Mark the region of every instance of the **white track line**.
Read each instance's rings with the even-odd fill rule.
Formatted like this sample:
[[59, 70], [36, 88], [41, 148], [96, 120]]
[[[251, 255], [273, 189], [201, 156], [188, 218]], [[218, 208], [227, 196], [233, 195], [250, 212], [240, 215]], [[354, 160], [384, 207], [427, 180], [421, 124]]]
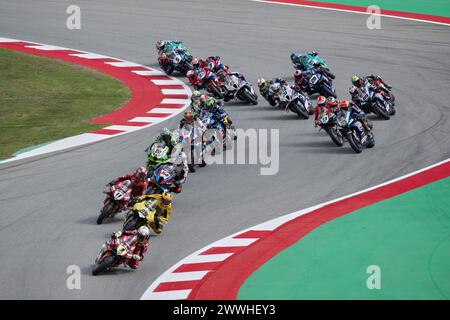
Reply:
[[146, 295], [146, 300], [181, 300], [186, 299], [189, 295], [191, 291], [192, 290], [171, 290], [173, 291], [155, 292], [151, 292]]

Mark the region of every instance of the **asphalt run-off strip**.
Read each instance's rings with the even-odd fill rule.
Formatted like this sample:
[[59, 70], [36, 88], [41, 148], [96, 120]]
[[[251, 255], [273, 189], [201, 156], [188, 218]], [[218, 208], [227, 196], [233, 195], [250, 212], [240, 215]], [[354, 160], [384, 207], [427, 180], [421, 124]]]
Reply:
[[239, 289], [249, 276], [274, 256], [298, 241], [319, 226], [332, 220], [359, 209], [412, 190], [450, 176], [450, 158], [434, 165], [359, 192], [324, 203], [277, 218], [234, 234], [209, 245], [188, 256], [173, 266], [154, 281], [141, 298], [145, 300], [169, 299], [216, 300], [232, 300], [236, 299]]
[[17, 51], [25, 53], [64, 61], [90, 68], [116, 78], [129, 88], [132, 98], [122, 107], [110, 113], [90, 121], [95, 124], [105, 124], [105, 127], [97, 130], [52, 142], [19, 154], [12, 158], [0, 162], [3, 163], [63, 150], [107, 139], [116, 136], [139, 130], [166, 120], [180, 113], [189, 105], [191, 90], [181, 81], [158, 70], [135, 63], [103, 55], [51, 45], [0, 37], [0, 48]]

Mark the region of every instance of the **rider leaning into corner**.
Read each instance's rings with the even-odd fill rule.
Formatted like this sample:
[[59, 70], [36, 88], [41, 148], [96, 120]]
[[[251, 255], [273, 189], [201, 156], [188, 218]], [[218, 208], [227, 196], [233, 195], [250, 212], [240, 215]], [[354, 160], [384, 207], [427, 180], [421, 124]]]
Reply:
[[107, 186], [111, 186], [119, 182], [127, 180], [130, 180], [132, 184], [132, 191], [131, 193], [132, 197], [137, 197], [142, 195], [146, 193], [145, 192], [147, 187], [147, 181], [146, 177], [147, 175], [147, 171], [145, 167], [140, 167], [135, 171], [131, 172], [128, 174], [117, 178], [109, 182]]
[[133, 252], [127, 255], [129, 267], [133, 269], [137, 269], [139, 265], [139, 262], [143, 260], [144, 256], [148, 249], [149, 243], [150, 232], [149, 228], [145, 226], [141, 226], [138, 230], [122, 231], [118, 231], [112, 234], [110, 238], [115, 238], [126, 237], [131, 238], [129, 242], [135, 242], [136, 240], [135, 246]]
[[173, 196], [169, 192], [165, 191], [161, 194], [157, 194], [145, 195], [138, 198], [134, 200], [134, 203], [145, 201], [149, 201], [153, 204], [150, 205], [155, 212], [154, 218], [154, 222], [150, 222], [150, 226], [156, 234], [160, 234], [163, 230], [163, 226], [167, 224], [170, 218], [172, 211], [172, 202]]

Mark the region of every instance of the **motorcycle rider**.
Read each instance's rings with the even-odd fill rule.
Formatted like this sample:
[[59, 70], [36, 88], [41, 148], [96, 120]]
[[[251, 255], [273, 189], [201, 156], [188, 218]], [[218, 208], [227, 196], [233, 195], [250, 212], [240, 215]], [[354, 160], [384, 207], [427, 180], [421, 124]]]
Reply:
[[147, 181], [146, 179], [147, 171], [145, 167], [141, 167], [136, 170], [126, 175], [122, 176], [116, 178], [110, 182], [109, 182], [107, 186], [111, 186], [114, 185], [119, 182], [127, 180], [130, 180], [132, 184], [131, 189], [132, 187], [131, 197], [136, 197], [140, 196], [144, 194], [147, 187]]
[[182, 189], [182, 186], [186, 180], [189, 169], [187, 161], [187, 157], [185, 153], [181, 151], [179, 152], [178, 152], [176, 156], [172, 158], [169, 162], [173, 164], [175, 171], [174, 183], [174, 187], [170, 190], [176, 193], [181, 193]]
[[[175, 152], [179, 151], [180, 148], [177, 141], [173, 137], [172, 132], [167, 128], [165, 127], [161, 129], [160, 134], [157, 138], [156, 138], [154, 143], [163, 143], [170, 148], [168, 153], [171, 155]], [[148, 153], [149, 148], [151, 148], [151, 144], [146, 150]]]
[[[214, 118], [215, 121], [222, 123], [222, 125], [226, 128], [230, 128], [232, 124], [232, 122], [228, 115], [228, 113], [224, 110], [222, 102], [217, 100], [213, 97], [208, 97], [208, 99], [204, 101], [204, 106], [203, 110], [204, 110], [203, 116], [208, 116], [209, 116], [211, 113]], [[205, 115], [205, 113], [209, 114]], [[207, 128], [210, 129], [212, 128]]]
[[183, 51], [185, 54], [190, 55], [190, 54], [188, 50], [184, 44], [180, 41], [176, 40], [160, 40], [156, 42], [156, 48], [158, 53], [158, 57], [165, 53], [166, 54], [167, 54], [174, 49], [178, 49]]
[[200, 115], [201, 107], [201, 102], [200, 97], [201, 99], [202, 94], [200, 91], [196, 90], [192, 93], [191, 98], [191, 109], [194, 114], [194, 115], [198, 117]]
[[124, 231], [120, 231], [114, 232], [111, 236], [111, 238], [119, 238], [123, 236], [129, 237], [133, 237], [133, 240], [136, 241], [133, 253], [126, 256], [129, 260], [127, 262], [131, 269], [137, 269], [139, 265], [139, 262], [143, 260], [144, 256], [148, 249], [149, 243], [150, 232], [149, 228], [145, 226], [141, 226], [139, 229], [135, 230]]
[[317, 127], [318, 125], [319, 116], [323, 111], [327, 112], [326, 107], [326, 98], [323, 96], [319, 96], [317, 99], [317, 104], [314, 110], [314, 127]]
[[297, 67], [301, 69], [301, 71], [305, 71], [313, 67], [312, 63], [310, 62], [315, 60], [318, 56], [318, 52], [314, 51], [310, 51], [305, 54], [297, 54], [299, 53], [292, 52], [290, 56], [291, 60], [295, 65]]
[[339, 108], [342, 109], [347, 110], [352, 113], [352, 117], [356, 120], [361, 122], [365, 130], [369, 132], [372, 130], [373, 126], [372, 122], [368, 119], [367, 118], [365, 112], [356, 104], [352, 101], [345, 100], [341, 100], [339, 104]]
[[152, 229], [156, 234], [160, 234], [163, 230], [163, 226], [167, 224], [170, 218], [172, 210], [172, 204], [173, 196], [169, 192], [165, 191], [161, 194], [156, 194], [146, 195], [142, 196], [135, 200], [135, 202], [147, 201], [151, 201], [152, 204], [151, 207], [155, 212], [154, 221], [149, 224]]

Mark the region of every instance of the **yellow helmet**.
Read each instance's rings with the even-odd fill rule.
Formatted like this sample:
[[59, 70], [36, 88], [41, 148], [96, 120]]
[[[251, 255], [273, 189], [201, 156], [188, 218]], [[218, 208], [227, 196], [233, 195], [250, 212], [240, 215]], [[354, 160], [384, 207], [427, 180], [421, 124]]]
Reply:
[[166, 191], [164, 191], [161, 195], [161, 205], [164, 209], [165, 208], [169, 207], [172, 203], [173, 195]]

